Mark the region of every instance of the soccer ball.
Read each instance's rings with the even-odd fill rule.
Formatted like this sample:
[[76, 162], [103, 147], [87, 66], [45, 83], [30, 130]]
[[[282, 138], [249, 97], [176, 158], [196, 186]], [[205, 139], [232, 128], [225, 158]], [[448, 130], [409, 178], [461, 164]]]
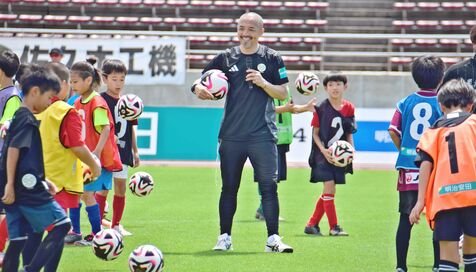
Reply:
[[103, 229], [94, 236], [92, 243], [93, 251], [96, 256], [101, 259], [107, 261], [113, 260], [117, 258], [121, 253], [124, 247], [122, 237], [118, 232], [113, 229]]
[[200, 82], [213, 96], [215, 100], [217, 100], [221, 99], [225, 96], [229, 89], [229, 86], [228, 79], [225, 74], [221, 71], [216, 69], [212, 69], [205, 72], [201, 77]]
[[354, 154], [354, 149], [352, 145], [346, 141], [340, 140], [339, 140], [335, 142], [329, 147], [329, 149], [334, 162], [334, 165], [340, 167], [344, 167], [352, 163]]
[[317, 90], [320, 83], [318, 76], [313, 73], [309, 72], [303, 72], [298, 75], [298, 76], [295, 82], [296, 88], [298, 92], [304, 95], [310, 95], [314, 94]]
[[163, 254], [159, 249], [152, 245], [141, 245], [130, 253], [128, 261], [130, 271], [135, 272], [159, 272], [163, 270], [164, 264]]
[[119, 115], [124, 119], [129, 121], [134, 120], [136, 120], [142, 114], [144, 106], [142, 100], [137, 95], [133, 94], [122, 95], [121, 97], [117, 103], [116, 108], [117, 106], [116, 111], [117, 109]]
[[140, 197], [149, 195], [152, 190], [153, 190], [154, 186], [154, 182], [152, 176], [145, 172], [136, 172], [136, 173], [132, 175], [129, 181], [129, 187], [132, 193], [135, 195]]

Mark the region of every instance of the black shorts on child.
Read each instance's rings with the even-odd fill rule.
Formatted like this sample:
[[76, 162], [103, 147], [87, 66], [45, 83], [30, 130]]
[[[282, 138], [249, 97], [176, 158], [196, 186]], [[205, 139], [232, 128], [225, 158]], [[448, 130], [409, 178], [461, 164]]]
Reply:
[[311, 173], [310, 182], [315, 183], [319, 182], [323, 182], [332, 180], [337, 184], [344, 184], [346, 183], [345, 176], [346, 172], [347, 174], [346, 167], [337, 167], [326, 162], [327, 163], [324, 163], [318, 164], [311, 168]]
[[470, 235], [468, 236], [476, 237], [476, 206], [471, 206], [473, 207], [469, 207], [447, 210], [438, 212], [435, 217], [435, 223], [434, 236], [436, 240], [441, 241], [459, 241], [461, 234]]
[[399, 212], [403, 214], [408, 214], [409, 216], [418, 199], [418, 191], [414, 190], [409, 190], [411, 191], [399, 191]]

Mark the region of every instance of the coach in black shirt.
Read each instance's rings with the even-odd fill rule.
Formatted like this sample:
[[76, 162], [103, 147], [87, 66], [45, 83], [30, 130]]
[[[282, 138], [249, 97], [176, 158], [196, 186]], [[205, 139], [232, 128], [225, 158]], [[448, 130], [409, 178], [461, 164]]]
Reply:
[[[258, 43], [258, 39], [264, 32], [262, 16], [252, 12], [242, 14], [239, 20], [237, 32], [240, 45], [226, 50], [215, 57], [206, 67], [203, 72], [213, 69], [218, 69], [224, 72], [229, 80], [230, 88], [227, 94], [224, 113], [219, 135], [219, 150], [221, 166], [222, 188], [219, 205], [221, 234], [213, 250], [232, 250], [231, 233], [232, 223], [237, 204], [237, 195], [241, 179], [243, 167], [247, 158], [249, 158], [259, 181], [259, 187], [262, 194], [263, 209], [268, 232], [268, 239], [266, 243], [265, 252], [293, 252], [292, 248], [281, 241], [278, 231], [279, 204], [277, 194], [277, 161], [275, 113], [274, 98], [285, 100], [287, 93], [286, 86], [288, 80], [284, 63], [277, 52]], [[197, 81], [191, 89], [200, 99], [213, 99], [211, 93]]]

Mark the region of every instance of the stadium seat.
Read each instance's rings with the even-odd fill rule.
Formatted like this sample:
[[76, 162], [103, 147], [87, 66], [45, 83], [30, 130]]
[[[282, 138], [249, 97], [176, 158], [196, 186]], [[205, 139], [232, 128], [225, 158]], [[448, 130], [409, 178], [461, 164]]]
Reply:
[[414, 43], [413, 39], [391, 39], [391, 41], [392, 45], [397, 46], [410, 46]]
[[265, 9], [272, 9], [281, 8], [283, 4], [281, 1], [262, 1], [260, 4], [261, 7]]
[[183, 7], [187, 6], [189, 2], [187, 1], [189, 0], [167, 0], [166, 4], [169, 6], [174, 7]]
[[327, 2], [320, 2], [310, 1], [307, 3], [307, 7], [314, 9], [327, 9], [329, 7], [329, 3]]
[[189, 42], [195, 44], [199, 44], [207, 42], [208, 38], [207, 36], [190, 36], [187, 38]]
[[110, 16], [94, 16], [92, 19], [93, 22], [101, 24], [113, 23], [115, 20], [115, 18]]
[[112, 6], [118, 4], [118, 0], [96, 0], [95, 4], [96, 3], [98, 5], [108, 6]]
[[233, 19], [223, 18], [212, 18], [211, 21], [212, 24], [215, 25], [230, 25], [234, 24], [234, 20]]
[[4, 22], [7, 21], [13, 21], [17, 19], [17, 15], [15, 14], [0, 14], [0, 21]]
[[402, 65], [406, 65], [411, 63], [414, 60], [410, 57], [391, 57], [390, 60], [392, 64]]
[[284, 6], [285, 8], [298, 9], [302, 9], [306, 7], [306, 2], [284, 2]]
[[186, 57], [189, 61], [196, 62], [204, 61], [206, 59], [204, 55], [187, 55]]
[[48, 0], [48, 2], [47, 0], [48, 4], [69, 4], [70, 2], [70, 0]]
[[30, 4], [43, 4], [46, 2], [43, 0], [23, 0], [23, 2]]
[[304, 63], [310, 64], [314, 64], [322, 62], [322, 57], [318, 56], [304, 56], [301, 58]]
[[419, 46], [425, 46], [425, 47], [429, 46], [433, 47], [437, 45], [438, 43], [437, 39], [415, 39], [415, 44]]
[[232, 37], [216, 36], [212, 36], [208, 38], [208, 40], [210, 43], [219, 44], [223, 44], [230, 43], [232, 39], [230, 38]]
[[328, 23], [328, 21], [327, 20], [311, 19], [307, 19], [306, 21], [305, 19], [305, 24], [309, 26], [318, 27], [322, 27], [327, 25]]
[[72, 0], [70, 1], [74, 4], [81, 5], [90, 5], [94, 3], [94, 0]]
[[185, 23], [186, 22], [186, 18], [180, 18], [171, 17], [167, 18], [164, 18], [163, 21], [165, 24], [172, 25], [180, 25]]
[[454, 39], [440, 39], [439, 42], [440, 45], [449, 47], [458, 46], [461, 42], [460, 40]]
[[88, 35], [86, 34], [67, 34], [66, 33], [65, 38], [70, 39], [84, 39], [88, 38]]
[[140, 20], [141, 23], [152, 25], [156, 25], [162, 23], [162, 18], [154, 17], [141, 17]]
[[203, 7], [209, 7], [213, 6], [213, 2], [211, 1], [196, 0], [192, 0], [190, 3], [191, 6], [196, 7], [202, 8]]
[[472, 10], [476, 10], [476, 2], [467, 2], [465, 6], [466, 6], [467, 9]]
[[235, 7], [236, 3], [236, 1], [214, 1], [214, 6], [221, 8], [231, 8]]
[[281, 20], [279, 19], [263, 19], [264, 26], [267, 27], [273, 27], [277, 26], [281, 24]]
[[262, 44], [269, 44], [273, 45], [277, 43], [278, 42], [278, 38], [274, 37], [261, 37], [259, 41]]
[[138, 6], [142, 4], [142, 0], [120, 0], [120, 4], [126, 6]]
[[303, 26], [304, 22], [304, 20], [300, 19], [284, 19], [280, 22], [284, 25], [287, 26]]
[[116, 22], [122, 24], [135, 24], [139, 22], [139, 18], [137, 17], [125, 17], [121, 16], [116, 18]]
[[214, 59], [216, 55], [206, 55], [205, 58], [207, 61], [210, 61]]
[[0, 35], [0, 37], [13, 37], [14, 35], [14, 33], [8, 32], [1, 32]]
[[300, 44], [302, 42], [302, 38], [293, 38], [283, 37], [279, 39], [280, 42], [284, 44], [293, 44], [291, 45]]
[[158, 7], [161, 6], [165, 5], [165, 0], [143, 0], [143, 4], [146, 6]]
[[14, 36], [16, 37], [29, 38], [37, 38], [38, 36], [38, 34], [34, 33], [18, 33]]
[[439, 26], [439, 22], [436, 20], [417, 20], [416, 22], [416, 26], [422, 28], [435, 28]]
[[476, 20], [466, 20], [465, 22], [466, 26], [470, 26], [471, 27], [476, 25]]
[[417, 5], [418, 9], [426, 11], [432, 11], [438, 9], [440, 7], [440, 3], [436, 2], [418, 2]]
[[465, 5], [464, 2], [443, 2], [442, 1], [441, 6], [445, 11], [452, 11], [456, 10], [456, 11], [464, 9]]
[[210, 19], [206, 18], [188, 18], [187, 20], [187, 24], [188, 23], [192, 25], [205, 25], [209, 23], [210, 23]]
[[294, 63], [298, 63], [300, 61], [300, 57], [298, 56], [282, 56], [283, 61], [287, 64]]
[[318, 38], [304, 38], [304, 40], [303, 40], [305, 44], [313, 45], [317, 45], [322, 43], [322, 39]]
[[410, 2], [395, 2], [394, 4], [394, 8], [397, 10], [411, 10], [415, 9], [416, 5], [416, 3]]
[[440, 25], [445, 28], [460, 28], [464, 26], [464, 21], [460, 20], [442, 20], [441, 22], [440, 20]]
[[42, 15], [33, 15], [27, 14], [23, 14], [18, 17], [18, 18], [20, 21], [29, 22], [38, 22], [42, 20]]
[[68, 19], [69, 22], [76, 23], [80, 23], [78, 24], [84, 23], [88, 23], [91, 19], [91, 17], [89, 16], [69, 16]]
[[450, 57], [444, 57], [440, 58], [442, 59], [444, 63], [448, 66], [458, 63], [458, 62], [462, 60], [460, 58]]
[[245, 8], [248, 9], [253, 8], [257, 8], [259, 6], [259, 2], [257, 1], [237, 1], [237, 6], [241, 8]]
[[56, 23], [65, 22], [67, 18], [67, 16], [63, 15], [45, 15], [43, 18], [44, 21], [47, 22], [52, 23]]
[[393, 26], [400, 28], [410, 28], [414, 26], [415, 24], [415, 22], [410, 20], [395, 20], [392, 22]]

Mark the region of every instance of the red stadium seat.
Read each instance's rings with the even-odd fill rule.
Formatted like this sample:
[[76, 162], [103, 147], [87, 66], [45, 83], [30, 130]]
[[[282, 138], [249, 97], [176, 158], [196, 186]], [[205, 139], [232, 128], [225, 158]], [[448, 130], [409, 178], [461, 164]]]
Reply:
[[225, 18], [212, 18], [211, 21], [212, 24], [217, 25], [230, 25], [234, 24], [234, 20], [233, 19]]
[[222, 44], [231, 42], [231, 37], [217, 36], [212, 36], [208, 38], [208, 41], [211, 43]]
[[302, 39], [300, 38], [292, 38], [284, 37], [279, 39], [281, 43], [286, 44], [294, 44], [292, 45], [298, 44], [302, 42]]
[[189, 36], [188, 39], [190, 43], [198, 44], [207, 42], [208, 38], [207, 36]]
[[236, 1], [214, 1], [214, 5], [217, 7], [222, 8], [231, 8], [235, 7], [236, 3]]
[[442, 59], [444, 63], [448, 66], [455, 64], [461, 61], [461, 59], [460, 58], [450, 57], [443, 57], [440, 59]]
[[125, 17], [119, 16], [121, 17], [117, 17], [116, 20], [117, 23], [126, 24], [135, 24], [139, 22], [139, 18], [137, 17]]
[[191, 6], [196, 7], [209, 7], [213, 6], [213, 2], [211, 1], [196, 0], [192, 0], [190, 3]]
[[470, 10], [476, 10], [476, 2], [467, 2], [466, 4], [466, 8]]
[[390, 60], [392, 64], [396, 64], [401, 65], [409, 64], [414, 60], [410, 57], [391, 57]]
[[274, 37], [261, 37], [259, 41], [262, 44], [274, 44], [278, 42], [278, 38]]
[[318, 38], [304, 38], [304, 40], [303, 40], [305, 44], [316, 45], [320, 44], [322, 43], [322, 39]]
[[118, 4], [118, 0], [96, 0], [96, 4], [98, 5], [111, 6]]
[[447, 28], [460, 28], [464, 26], [464, 21], [460, 20], [442, 20], [440, 23], [441, 26]]
[[309, 64], [314, 64], [322, 62], [322, 57], [318, 56], [303, 56], [302, 59], [303, 62]]
[[15, 14], [0, 14], [0, 21], [4, 22], [7, 21], [13, 21], [17, 19], [17, 15]]
[[432, 46], [432, 47], [437, 45], [438, 43], [437, 39], [415, 39], [415, 44], [419, 46]]
[[194, 25], [205, 25], [209, 23], [210, 23], [210, 19], [206, 18], [188, 18], [187, 21], [187, 23]]
[[391, 41], [392, 45], [397, 46], [410, 46], [414, 43], [413, 39], [392, 39]]
[[18, 18], [20, 21], [31, 22], [37, 22], [42, 20], [42, 15], [35, 15], [23, 14], [18, 17]]
[[94, 16], [92, 19], [93, 22], [103, 24], [112, 23], [116, 20], [115, 19], [114, 17], [106, 16]]
[[189, 61], [194, 62], [206, 61], [204, 60], [206, 59], [204, 55], [187, 55], [186, 57]]
[[162, 23], [162, 18], [154, 17], [141, 17], [140, 20], [140, 22], [145, 24], [156, 25]]
[[298, 63], [300, 61], [300, 57], [298, 56], [282, 56], [283, 61], [288, 64], [293, 63]]
[[282, 7], [283, 3], [280, 1], [262, 1], [260, 4], [260, 6], [267, 9], [278, 8]]
[[440, 7], [440, 3], [436, 2], [419, 2], [418, 1], [417, 6], [419, 9], [428, 11], [429, 10], [435, 10], [439, 8]]
[[243, 8], [249, 9], [250, 8], [257, 8], [259, 6], [259, 2], [257, 1], [238, 1], [237, 4], [238, 7]]
[[74, 4], [83, 5], [89, 5], [94, 3], [94, 0], [72, 0], [70, 1]]
[[441, 7], [445, 10], [460, 10], [464, 9], [465, 5], [464, 2], [443, 2], [442, 4], [441, 2]]
[[283, 19], [281, 23], [286, 26], [302, 26], [304, 24], [304, 20], [300, 19]]
[[440, 39], [439, 42], [440, 45], [445, 46], [451, 47], [452, 46], [458, 46], [461, 42], [461, 40], [453, 39]]
[[166, 2], [168, 6], [177, 7], [184, 7], [188, 5], [188, 0], [167, 0], [167, 2]]
[[327, 25], [328, 23], [328, 21], [326, 20], [312, 19], [308, 19], [305, 21], [306, 25], [307, 25], [315, 27], [322, 27]]
[[56, 23], [65, 22], [67, 18], [67, 16], [63, 15], [45, 15], [43, 18], [43, 19], [45, 22]]
[[436, 20], [418, 20], [416, 21], [416, 25], [417, 27], [426, 28], [435, 28], [439, 26], [439, 22]]
[[206, 55], [205, 58], [207, 61], [210, 61], [214, 59], [216, 55]]
[[476, 24], [476, 20], [466, 20], [465, 23], [467, 26], [475, 26]]
[[415, 22], [410, 20], [395, 20], [392, 22], [393, 26], [401, 28], [410, 28], [414, 26], [415, 24]]
[[327, 9], [329, 7], [329, 3], [327, 2], [320, 2], [310, 1], [307, 3], [307, 7], [314, 9]]
[[394, 4], [394, 8], [398, 10], [411, 10], [415, 8], [416, 7], [416, 3], [410, 2], [397, 2], [395, 3]]
[[284, 2], [284, 7], [287, 8], [298, 9], [302, 9], [306, 7], [306, 2]]
[[69, 4], [70, 2], [70, 0], [48, 0], [48, 4]]
[[147, 6], [157, 7], [165, 5], [165, 0], [143, 0], [143, 4]]
[[267, 27], [271, 27], [278, 26], [281, 22], [281, 20], [279, 19], [263, 19], [264, 26]]
[[168, 18], [164, 18], [163, 22], [166, 24], [173, 25], [180, 25], [185, 23], [186, 21], [186, 19], [184, 18], [180, 18], [170, 17]]
[[76, 23], [86, 23], [90, 21], [91, 19], [91, 17], [89, 16], [69, 16], [68, 19], [69, 22]]
[[67, 34], [66, 33], [65, 38], [70, 39], [84, 39], [88, 38], [88, 35], [86, 34]]
[[23, 2], [30, 4], [43, 4], [46, 2], [43, 0], [23, 0]]
[[138, 6], [142, 4], [142, 0], [120, 0], [120, 4], [126, 6]]

